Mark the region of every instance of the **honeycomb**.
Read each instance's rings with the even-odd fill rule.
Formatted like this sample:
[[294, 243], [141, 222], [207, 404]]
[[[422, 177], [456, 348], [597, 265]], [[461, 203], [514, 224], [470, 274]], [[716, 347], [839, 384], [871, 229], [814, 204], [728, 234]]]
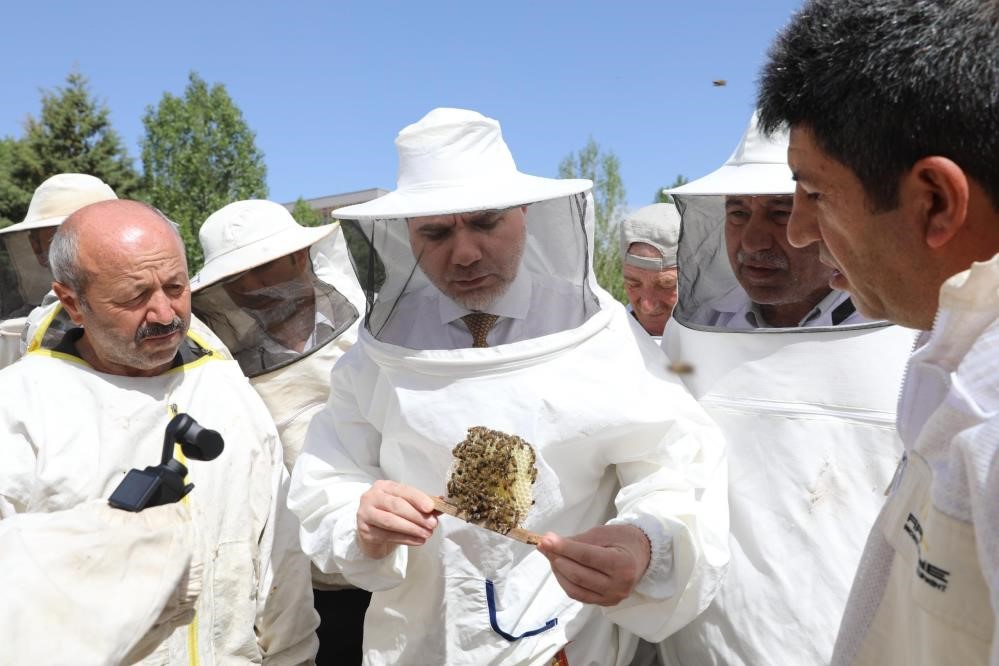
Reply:
[[447, 500], [458, 508], [460, 518], [503, 534], [519, 526], [534, 503], [532, 486], [537, 477], [536, 456], [532, 446], [519, 437], [479, 426], [468, 428], [467, 437], [453, 448], [454, 463], [447, 483]]

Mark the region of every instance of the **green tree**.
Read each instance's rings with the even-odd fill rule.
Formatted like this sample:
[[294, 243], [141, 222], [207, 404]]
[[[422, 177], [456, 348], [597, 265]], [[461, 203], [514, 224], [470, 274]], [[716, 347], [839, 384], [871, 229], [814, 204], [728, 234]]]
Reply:
[[591, 136], [584, 148], [565, 157], [559, 165], [559, 177], [564, 178], [585, 178], [594, 181], [593, 194], [595, 206], [595, 232], [593, 265], [597, 282], [622, 303], [627, 303], [627, 297], [624, 289], [622, 261], [620, 250], [620, 221], [624, 211], [625, 191], [620, 174], [620, 161], [612, 151], [603, 151]]
[[92, 97], [86, 77], [77, 72], [68, 74], [64, 87], [42, 92], [41, 111], [38, 118], [29, 117], [25, 123], [24, 135], [20, 140], [4, 139], [0, 148], [0, 190], [0, 217], [13, 221], [23, 220], [34, 189], [43, 181], [54, 174], [72, 172], [89, 174], [104, 180], [121, 197], [137, 197], [140, 180], [120, 136], [111, 126], [109, 108]]
[[0, 229], [24, 218], [16, 216], [16, 211], [26, 207], [24, 200], [24, 191], [12, 181], [11, 175], [13, 154], [17, 147], [15, 138], [6, 137], [0, 140]]
[[300, 196], [295, 202], [291, 214], [299, 224], [310, 227], [321, 226], [325, 221], [321, 214], [314, 209]]
[[672, 196], [665, 194], [664, 190], [671, 189], [678, 187], [689, 182], [689, 180], [681, 174], [678, 174], [674, 180], [669, 186], [658, 188], [652, 203], [674, 203]]
[[203, 260], [197, 232], [207, 216], [227, 204], [237, 200], [267, 197], [266, 170], [262, 154], [255, 145], [255, 136], [222, 84], [209, 85], [192, 71], [183, 95], [178, 97], [166, 92], [157, 107], [147, 107], [143, 120], [145, 135], [141, 142], [144, 183], [150, 202], [178, 224], [186, 245], [189, 267], [192, 273], [201, 267]]

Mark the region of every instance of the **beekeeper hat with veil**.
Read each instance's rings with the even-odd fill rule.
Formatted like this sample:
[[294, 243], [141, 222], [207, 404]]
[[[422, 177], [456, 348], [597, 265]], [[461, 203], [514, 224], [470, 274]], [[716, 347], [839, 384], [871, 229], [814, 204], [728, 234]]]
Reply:
[[285, 462], [290, 468], [302, 446], [309, 417], [326, 402], [329, 390], [329, 369], [356, 339], [357, 325], [364, 298], [351, 267], [340, 225], [336, 222], [315, 227], [300, 226], [285, 207], [267, 200], [247, 200], [231, 203], [209, 216], [198, 232], [206, 263], [191, 280], [193, 312], [225, 343], [271, 411], [285, 447]]
[[0, 229], [0, 369], [20, 356], [21, 337], [29, 312], [42, 303], [45, 296], [50, 290], [53, 279], [48, 263], [48, 246], [54, 233], [66, 218], [78, 209], [92, 203], [118, 198], [110, 186], [94, 176], [75, 173], [63, 173], [49, 177], [34, 190], [24, 221]]
[[[333, 368], [330, 402], [311, 422], [304, 450], [292, 474], [289, 505], [300, 518], [303, 549], [323, 572], [339, 568], [350, 582], [375, 591], [365, 616], [364, 651], [377, 663], [447, 663], [459, 656], [466, 663], [543, 663], [564, 646], [570, 663], [622, 663], [637, 641], [631, 632], [657, 637], [686, 622], [706, 605], [724, 562], [726, 537], [722, 443], [713, 425], [667, 370], [662, 353], [619, 303], [596, 284], [592, 270], [594, 216], [590, 181], [539, 178], [519, 172], [495, 120], [461, 109], [436, 109], [398, 134], [398, 189], [380, 198], [338, 210], [367, 299], [366, 317], [355, 344]], [[640, 593], [610, 610], [569, 599], [541, 552], [446, 515], [423, 547], [397, 548], [381, 560], [363, 556], [357, 547], [357, 509], [362, 493], [382, 478], [437, 495], [444, 492], [454, 448], [474, 425], [519, 436], [535, 448], [537, 473], [524, 529], [573, 535], [605, 523], [636, 525], [650, 537], [652, 560]], [[472, 333], [479, 314], [496, 319], [487, 332]]]
[[204, 266], [191, 280], [193, 309], [220, 337], [239, 362], [246, 375], [252, 377], [272, 371], [318, 350], [347, 331], [360, 315], [353, 303], [360, 305], [363, 299], [351, 268], [339, 224], [335, 223], [314, 227], [300, 226], [284, 206], [265, 200], [247, 200], [231, 203], [209, 216], [199, 230], [199, 237], [205, 256]]
[[[750, 300], [734, 275], [725, 243], [726, 195], [769, 197], [794, 193], [795, 185], [787, 162], [788, 132], [766, 136], [757, 130], [755, 113], [735, 151], [717, 171], [669, 191], [682, 215], [678, 257], [680, 299], [661, 343], [668, 356], [692, 371], [682, 375], [683, 382], [720, 425], [729, 445], [732, 564], [712, 606], [660, 646], [666, 663], [793, 663], [828, 662], [863, 540], [844, 533], [843, 524], [871, 524], [884, 500], [882, 492], [891, 478], [900, 453], [900, 443], [893, 427], [898, 386], [912, 340], [911, 332], [884, 322], [851, 323], [850, 315], [837, 325], [834, 305], [829, 325], [772, 328], [747, 326], [745, 317], [733, 325], [708, 325], [702, 317], [704, 312], [733, 312]], [[743, 621], [761, 601], [774, 611], [744, 630]], [[831, 291], [828, 297], [846, 303], [847, 293]], [[816, 584], [815, 572], [822, 572], [821, 584]]]
[[[398, 188], [377, 199], [333, 211], [344, 222], [358, 274], [368, 299], [365, 326], [377, 340], [414, 348], [456, 347], [443, 339], [432, 341], [406, 321], [417, 305], [430, 305], [433, 277], [419, 268], [434, 250], [432, 244], [411, 243], [409, 220], [435, 217], [450, 225], [457, 221], [451, 218], [476, 211], [497, 216], [526, 205], [526, 233], [521, 260], [506, 300], [537, 301], [542, 295], [537, 289], [555, 289], [568, 301], [554, 313], [533, 312], [526, 326], [516, 325], [506, 340], [534, 337], [578, 326], [600, 308], [589, 260], [593, 242], [593, 209], [590, 180], [541, 178], [519, 172], [496, 121], [469, 110], [438, 108], [400, 132], [396, 140], [399, 157]], [[520, 247], [499, 248], [496, 253], [509, 259]], [[508, 303], [509, 314], [525, 315]], [[440, 313], [445, 320], [455, 311]], [[498, 329], [510, 325], [500, 319]]]

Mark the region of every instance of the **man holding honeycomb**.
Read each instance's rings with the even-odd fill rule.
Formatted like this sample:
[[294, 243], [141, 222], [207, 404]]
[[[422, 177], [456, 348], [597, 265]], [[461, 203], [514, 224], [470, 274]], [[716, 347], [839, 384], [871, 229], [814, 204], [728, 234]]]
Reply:
[[[470, 111], [438, 108], [399, 134], [399, 188], [381, 199], [338, 210], [369, 303], [357, 344], [335, 365], [329, 404], [313, 421], [294, 472], [289, 504], [302, 521], [302, 546], [320, 569], [339, 568], [349, 581], [374, 592], [365, 620], [365, 664], [627, 664], [640, 636], [657, 641], [687, 623], [710, 602], [728, 560], [725, 452], [718, 430], [667, 368], [668, 360], [622, 306], [595, 283], [591, 262], [593, 207], [589, 181], [538, 178], [518, 172], [495, 121]], [[532, 480], [533, 502], [516, 501], [525, 478]], [[464, 520], [438, 514], [438, 506]]]

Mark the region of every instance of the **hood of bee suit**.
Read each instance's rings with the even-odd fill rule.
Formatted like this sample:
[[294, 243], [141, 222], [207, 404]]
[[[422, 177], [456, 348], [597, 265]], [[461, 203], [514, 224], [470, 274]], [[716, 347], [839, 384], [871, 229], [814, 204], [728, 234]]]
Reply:
[[[755, 111], [744, 133], [732, 154], [720, 168], [701, 178], [665, 191], [673, 197], [681, 217], [678, 250], [678, 303], [672, 316], [687, 325], [756, 331], [771, 328], [759, 305], [755, 305], [733, 269], [732, 253], [739, 252], [738, 264], [771, 267], [773, 275], [763, 278], [742, 274], [743, 280], [761, 280], [767, 295], [775, 294], [778, 279], [783, 279], [789, 290], [800, 279], [815, 280], [820, 262], [817, 252], [806, 252], [786, 246], [786, 225], [792, 209], [795, 185], [787, 163], [788, 135], [787, 130], [767, 136], [760, 132]], [[868, 325], [872, 322], [858, 312], [846, 293], [834, 290], [814, 300], [794, 327], [826, 327], [848, 325]], [[735, 246], [730, 254], [729, 245], [741, 243], [739, 230], [751, 227], [756, 238], [771, 234], [771, 247], [753, 253], [747, 260], [745, 244]], [[785, 303], [779, 294], [771, 302]], [[822, 279], [818, 287], [827, 287], [826, 279]]]
[[346, 243], [338, 222], [310, 228], [299, 225], [284, 206], [263, 199], [232, 202], [209, 217], [198, 232], [207, 257], [204, 267], [192, 279], [192, 308], [225, 342], [248, 377], [258, 377], [288, 366], [347, 336], [346, 347], [356, 338], [356, 322], [364, 308], [364, 298], [351, 266]]
[[48, 246], [55, 231], [70, 214], [89, 204], [117, 198], [112, 189], [98, 178], [86, 174], [65, 173], [51, 176], [38, 186], [34, 192], [25, 217], [21, 222], [0, 229], [0, 320], [24, 316], [34, 307], [40, 305], [45, 294], [49, 292], [53, 279], [48, 264]]
[[[518, 172], [497, 121], [472, 111], [457, 109], [437, 109], [400, 132], [396, 142], [399, 158], [399, 185], [396, 191], [368, 202], [333, 211], [342, 221], [359, 279], [369, 302], [364, 325], [377, 339], [412, 348], [432, 349], [434, 342], [414, 338], [412, 316], [427, 309], [413, 304], [437, 289], [426, 271], [431, 269], [427, 262], [429, 250], [418, 259], [409, 221], [433, 217], [442, 224], [455, 225], [461, 215], [480, 213], [497, 214], [526, 207], [522, 257], [516, 269], [517, 278], [559, 286], [565, 297], [558, 299], [569, 307], [562, 330], [579, 324], [601, 308], [592, 262], [594, 242], [594, 209], [589, 180], [539, 178]], [[476, 274], [491, 270], [492, 264], [517, 253], [513, 245], [493, 249], [481, 261], [464, 269]], [[542, 328], [538, 335], [554, 332], [557, 327]]]
[[[681, 306], [664, 330], [663, 349], [674, 364], [683, 369], [682, 380], [722, 429], [729, 446], [730, 489], [732, 565], [711, 607], [670, 639], [670, 658], [679, 663], [707, 659], [715, 663], [795, 663], [828, 661], [841, 616], [866, 536], [866, 529], [843, 531], [842, 524], [871, 525], [883, 504], [883, 495], [901, 455], [901, 444], [893, 427], [898, 388], [912, 341], [912, 332], [881, 322], [786, 328], [750, 328], [744, 319], [709, 325], [698, 313], [736, 311], [749, 300], [735, 278], [725, 249], [725, 195], [787, 195], [795, 188], [786, 164], [787, 134], [765, 137], [757, 131], [755, 115], [732, 157], [714, 173], [670, 191], [682, 215], [679, 255]], [[757, 622], [752, 633], [741, 632], [717, 641], [717, 627], [730, 626], [762, 598], [776, 612]], [[811, 571], [829, 571], [821, 586], [815, 588]], [[723, 298], [738, 288], [737, 303], [731, 307]], [[785, 618], [796, 618], [798, 630], [788, 633]], [[805, 599], [800, 593], [806, 586], [811, 592]]]

